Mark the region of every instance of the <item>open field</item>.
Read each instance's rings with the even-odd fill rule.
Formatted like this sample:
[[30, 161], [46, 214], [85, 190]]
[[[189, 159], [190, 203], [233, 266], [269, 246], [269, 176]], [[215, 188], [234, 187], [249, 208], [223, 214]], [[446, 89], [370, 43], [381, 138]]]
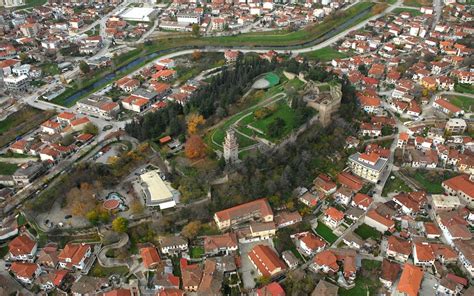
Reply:
[[376, 230], [377, 229], [371, 227], [366, 224], [363, 224], [358, 227], [358, 228], [354, 230], [354, 233], [358, 235], [364, 240], [366, 240], [370, 238], [377, 240], [381, 238], [382, 234]]
[[414, 9], [408, 8], [397, 8], [393, 10], [392, 13], [397, 14], [399, 14], [403, 12], [408, 12], [413, 16], [417, 16], [424, 15], [419, 11], [421, 10], [417, 9], [413, 8]]
[[456, 176], [457, 174], [448, 171], [444, 172], [440, 172], [420, 170], [404, 170], [404, 174], [414, 179], [427, 193], [436, 194], [440, 194], [444, 192], [444, 190], [441, 185], [441, 182], [452, 177]]
[[335, 59], [345, 58], [350, 56], [349, 54], [342, 52], [340, 52], [335, 49], [331, 47], [325, 47], [314, 51], [303, 54], [305, 57], [311, 60], [328, 61]]
[[4, 162], [0, 162], [0, 175], [11, 175], [18, 169], [18, 165], [17, 164], [13, 164]]
[[403, 4], [406, 6], [417, 7], [427, 6], [431, 6], [433, 5], [433, 1], [431, 0], [404, 0]]
[[395, 175], [391, 174], [385, 185], [383, 189], [382, 196], [387, 196], [388, 193], [403, 192], [410, 192], [412, 191], [410, 187], [401, 179]]
[[55, 113], [52, 111], [44, 111], [28, 106], [24, 106], [23, 108], [7, 117], [6, 119], [0, 122], [0, 147], [5, 145], [12, 141], [16, 138], [26, 133], [32, 129], [39, 126], [43, 122], [49, 118]]
[[474, 86], [472, 86], [465, 84], [456, 84], [455, 86], [455, 90], [456, 92], [465, 93], [474, 94]]

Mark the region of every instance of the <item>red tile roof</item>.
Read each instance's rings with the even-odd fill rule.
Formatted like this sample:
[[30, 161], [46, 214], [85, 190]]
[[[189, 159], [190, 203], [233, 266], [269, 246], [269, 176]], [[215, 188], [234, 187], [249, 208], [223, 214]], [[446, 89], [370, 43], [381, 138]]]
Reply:
[[129, 289], [119, 288], [120, 289], [115, 289], [104, 293], [103, 296], [130, 296], [132, 295], [130, 290]]
[[399, 282], [397, 290], [402, 293], [406, 293], [409, 296], [417, 296], [420, 288], [423, 277], [423, 270], [420, 268], [408, 263], [403, 266], [403, 271]]
[[155, 247], [142, 247], [140, 250], [140, 254], [142, 258], [143, 262], [143, 265], [148, 269], [156, 267], [156, 266], [161, 260], [157, 250]]
[[8, 246], [9, 250], [10, 253], [15, 256], [26, 255], [31, 254], [32, 251], [36, 245], [36, 241], [35, 241], [28, 236], [28, 235], [23, 234], [19, 236], [18, 236], [11, 241]]
[[267, 276], [271, 276], [275, 274], [278, 268], [285, 270], [285, 265], [275, 252], [269, 247], [265, 245], [257, 245], [252, 248], [248, 255], [251, 261], [255, 264], [262, 275]]
[[340, 211], [333, 207], [329, 207], [325, 212], [325, 215], [330, 217], [332, 219], [336, 221], [341, 221], [344, 217], [344, 213]]
[[444, 181], [442, 183], [450, 188], [455, 191], [459, 191], [464, 193], [472, 198], [474, 198], [474, 182], [473, 182], [469, 180], [469, 175], [463, 174]]
[[369, 196], [366, 194], [358, 193], [353, 197], [353, 201], [357, 206], [361, 206], [367, 208], [368, 208], [373, 201], [373, 199]]
[[346, 186], [355, 191], [358, 191], [362, 189], [363, 185], [363, 181], [358, 177], [347, 172], [341, 172], [338, 176], [337, 178], [339, 183]]
[[243, 204], [224, 210], [215, 213], [216, 217], [221, 221], [231, 220], [246, 214], [250, 212], [258, 212], [262, 217], [270, 215], [274, 215], [273, 214], [272, 210], [266, 198], [263, 198]]
[[13, 262], [13, 263], [10, 268], [11, 273], [12, 272], [18, 277], [26, 278], [31, 279], [33, 278], [36, 271], [39, 267], [36, 263], [22, 262]]
[[257, 290], [257, 295], [260, 296], [284, 296], [286, 295], [285, 292], [281, 286], [281, 285], [276, 282], [273, 282]]

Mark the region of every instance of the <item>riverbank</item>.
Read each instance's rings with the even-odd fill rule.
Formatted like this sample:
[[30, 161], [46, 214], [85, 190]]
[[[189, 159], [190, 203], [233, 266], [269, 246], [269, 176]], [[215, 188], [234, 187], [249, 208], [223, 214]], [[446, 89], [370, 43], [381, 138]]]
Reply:
[[253, 49], [264, 50], [275, 49], [289, 51], [314, 45], [325, 41], [352, 26], [362, 22], [373, 16], [371, 8], [376, 4], [369, 2], [360, 2], [343, 11], [331, 16], [324, 22], [310, 26], [296, 32], [278, 31], [240, 34], [235, 36], [209, 37], [193, 37], [169, 38], [148, 44], [143, 44], [136, 49], [121, 56], [115, 58], [115, 70], [105, 70], [95, 75], [80, 85], [75, 84], [51, 102], [55, 104], [68, 107], [72, 106], [79, 100], [111, 84], [117, 80], [136, 71], [155, 59], [170, 53], [185, 50], [212, 50], [212, 47], [226, 48]]

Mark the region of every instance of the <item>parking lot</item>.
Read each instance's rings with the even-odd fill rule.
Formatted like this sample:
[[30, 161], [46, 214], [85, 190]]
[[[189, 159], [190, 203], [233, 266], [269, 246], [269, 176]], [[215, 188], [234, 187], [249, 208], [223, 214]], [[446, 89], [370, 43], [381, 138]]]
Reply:
[[273, 248], [273, 241], [270, 239], [264, 240], [256, 242], [241, 244], [239, 246], [241, 257], [241, 268], [240, 272], [242, 273], [242, 278], [243, 284], [245, 289], [250, 289], [255, 287], [255, 281], [254, 279], [259, 277], [258, 273], [247, 255], [250, 250], [256, 245], [260, 244], [269, 246]]

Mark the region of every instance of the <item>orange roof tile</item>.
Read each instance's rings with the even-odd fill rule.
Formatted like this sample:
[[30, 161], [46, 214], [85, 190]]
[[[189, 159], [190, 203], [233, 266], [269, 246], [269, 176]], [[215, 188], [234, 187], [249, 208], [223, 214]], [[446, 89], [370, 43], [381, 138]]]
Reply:
[[397, 290], [402, 293], [406, 293], [409, 296], [417, 296], [420, 288], [423, 277], [423, 270], [420, 268], [408, 263], [403, 266], [403, 271], [399, 282]]

